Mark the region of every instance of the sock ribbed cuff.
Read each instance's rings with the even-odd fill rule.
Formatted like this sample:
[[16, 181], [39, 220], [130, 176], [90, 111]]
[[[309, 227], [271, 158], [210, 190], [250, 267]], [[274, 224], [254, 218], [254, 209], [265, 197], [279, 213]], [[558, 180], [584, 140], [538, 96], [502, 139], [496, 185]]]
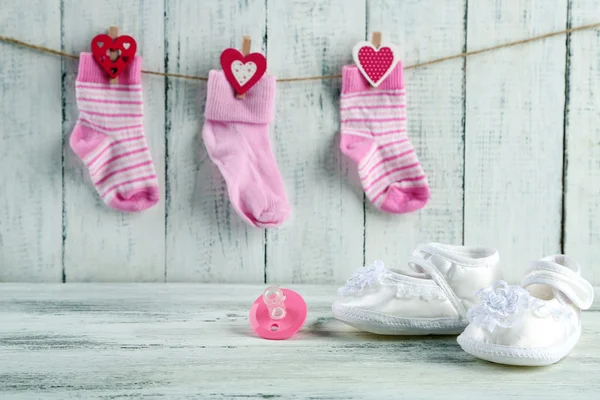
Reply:
[[[342, 94], [348, 93], [359, 92], [373, 89], [369, 83], [364, 77], [355, 64], [343, 66], [342, 77]], [[404, 89], [403, 72], [402, 62], [400, 60], [392, 72], [377, 88], [381, 90], [395, 90]]]
[[224, 74], [221, 70], [211, 70], [209, 76], [207, 94], [207, 101], [205, 111], [205, 119], [226, 122], [238, 122], [264, 124], [272, 122], [274, 113], [276, 80], [275, 77], [268, 75], [263, 76], [252, 88], [245, 93], [245, 97], [241, 99], [236, 98], [235, 91], [226, 78]]
[[[98, 64], [91, 53], [80, 53], [79, 69], [77, 79], [77, 81], [82, 82], [110, 84], [110, 77], [106, 71]], [[131, 85], [136, 85], [141, 83], [141, 72], [142, 58], [136, 55], [134, 59], [131, 63], [118, 77], [118, 84]]]

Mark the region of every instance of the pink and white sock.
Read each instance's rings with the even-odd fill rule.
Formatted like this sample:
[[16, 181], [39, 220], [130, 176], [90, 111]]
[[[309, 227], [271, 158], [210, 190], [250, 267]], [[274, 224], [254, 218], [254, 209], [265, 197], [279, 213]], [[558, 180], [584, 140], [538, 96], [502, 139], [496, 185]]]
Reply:
[[406, 96], [403, 78], [402, 64], [398, 63], [394, 70], [378, 88], [372, 88], [354, 64], [343, 67], [343, 76], [341, 102], [341, 151], [358, 164], [358, 171], [364, 191], [371, 202], [381, 210], [392, 213], [407, 213], [424, 207], [430, 196], [427, 180], [414, 149], [407, 136], [406, 129]]
[[117, 210], [129, 212], [142, 211], [156, 204], [159, 200], [159, 191], [157, 177], [143, 130], [143, 108], [141, 80], [141, 58], [137, 56], [127, 69], [119, 76], [118, 83], [110, 85], [108, 76], [94, 60], [90, 53], [81, 53], [79, 69], [76, 85], [76, 99], [80, 114], [70, 140], [71, 147], [87, 167], [95, 187], [104, 202], [109, 206]]
[[290, 210], [283, 183], [269, 140], [269, 124], [273, 119], [276, 80], [267, 74], [248, 91], [243, 99], [237, 99], [233, 90], [222, 71], [212, 70], [209, 74], [207, 100], [205, 111], [205, 123], [203, 129], [203, 138], [209, 156], [217, 166], [226, 181], [231, 204], [240, 217], [251, 226], [268, 228], [281, 225], [290, 214]]

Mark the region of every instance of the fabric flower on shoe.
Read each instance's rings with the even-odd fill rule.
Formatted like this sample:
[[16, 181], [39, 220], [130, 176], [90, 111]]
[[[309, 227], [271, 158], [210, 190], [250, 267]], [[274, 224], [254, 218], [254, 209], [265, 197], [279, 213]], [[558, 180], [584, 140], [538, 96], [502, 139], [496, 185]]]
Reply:
[[503, 281], [499, 281], [486, 288], [477, 292], [482, 304], [471, 308], [468, 312], [469, 321], [491, 332], [498, 326], [505, 328], [512, 327], [513, 323], [518, 319], [522, 312], [528, 309], [531, 297], [527, 291], [521, 287], [516, 285], [509, 285]]

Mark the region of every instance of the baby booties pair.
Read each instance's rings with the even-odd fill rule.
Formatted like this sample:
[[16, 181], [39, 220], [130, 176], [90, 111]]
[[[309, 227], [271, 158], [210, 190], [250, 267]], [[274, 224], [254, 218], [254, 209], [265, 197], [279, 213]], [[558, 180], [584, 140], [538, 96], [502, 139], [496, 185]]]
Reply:
[[549, 256], [533, 263], [520, 285], [509, 285], [503, 281], [498, 252], [494, 249], [429, 243], [418, 246], [408, 263], [410, 270], [388, 269], [379, 260], [370, 266], [359, 269], [338, 292], [338, 297], [332, 307], [334, 317], [360, 330], [378, 334], [398, 335], [460, 334], [457, 340], [463, 350], [481, 359], [511, 365], [536, 366], [554, 364], [564, 357], [575, 347], [581, 333], [580, 311], [591, 307], [594, 293], [591, 284], [580, 276], [580, 267], [575, 261], [564, 255]]

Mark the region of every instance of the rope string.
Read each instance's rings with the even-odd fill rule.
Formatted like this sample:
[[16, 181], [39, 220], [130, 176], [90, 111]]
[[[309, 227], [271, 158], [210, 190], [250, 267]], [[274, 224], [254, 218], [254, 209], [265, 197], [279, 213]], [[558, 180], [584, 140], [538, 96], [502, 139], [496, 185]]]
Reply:
[[[529, 38], [493, 46], [477, 50], [465, 52], [432, 60], [406, 66], [405, 69], [412, 69], [436, 64], [455, 59], [472, 56], [497, 50], [521, 45], [542, 40], [553, 37], [580, 31], [590, 30], [600, 28], [600, 22], [574, 27]], [[11, 37], [0, 35], [0, 41], [38, 51], [44, 53], [68, 58], [78, 60], [79, 56], [50, 48], [33, 44]], [[142, 70], [142, 73], [159, 76], [204, 81], [208, 81], [207, 77], [174, 73], [169, 73], [154, 71]], [[277, 79], [278, 82], [290, 82], [333, 79], [342, 78], [340, 73], [335, 75], [329, 75], [289, 78]]]

